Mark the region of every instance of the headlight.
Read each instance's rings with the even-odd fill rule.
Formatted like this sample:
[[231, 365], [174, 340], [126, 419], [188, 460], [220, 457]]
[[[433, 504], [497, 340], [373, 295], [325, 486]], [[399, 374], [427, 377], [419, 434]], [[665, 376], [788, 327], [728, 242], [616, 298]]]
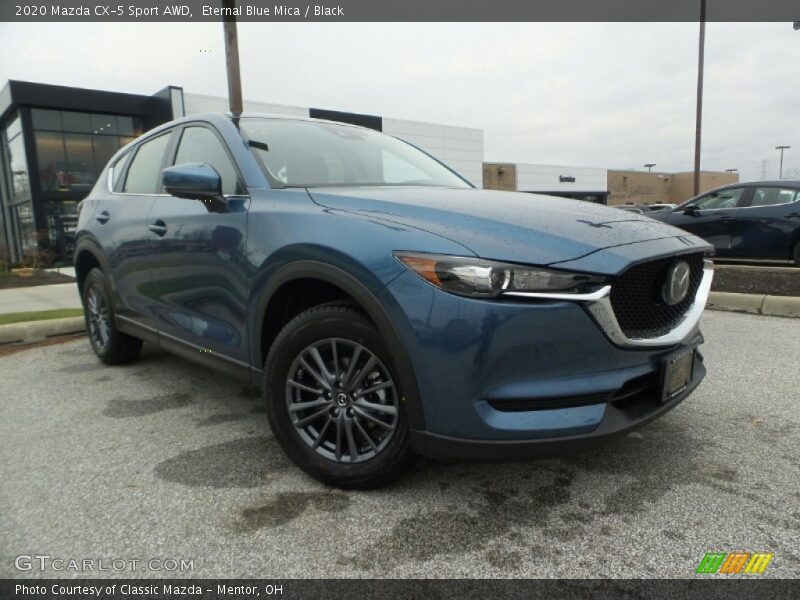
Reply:
[[448, 292], [471, 297], [495, 297], [505, 292], [535, 292], [584, 293], [593, 291], [605, 280], [601, 277], [587, 274], [502, 263], [475, 258], [404, 252], [394, 252], [395, 257], [415, 273], [430, 283]]

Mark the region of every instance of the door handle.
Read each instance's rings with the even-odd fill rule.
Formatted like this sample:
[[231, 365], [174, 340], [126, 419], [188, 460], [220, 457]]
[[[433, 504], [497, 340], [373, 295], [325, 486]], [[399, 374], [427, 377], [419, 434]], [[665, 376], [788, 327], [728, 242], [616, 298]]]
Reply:
[[102, 211], [101, 213], [97, 214], [95, 218], [99, 223], [104, 224], [108, 222], [110, 218], [110, 213], [107, 211]]
[[730, 221], [734, 220], [734, 218], [730, 216], [724, 216], [720, 218], [720, 221]]
[[162, 237], [167, 233], [168, 229], [165, 222], [159, 219], [152, 223], [153, 224], [148, 225], [148, 229], [159, 236]]
[[794, 212], [786, 215], [787, 218], [800, 218], [800, 212]]

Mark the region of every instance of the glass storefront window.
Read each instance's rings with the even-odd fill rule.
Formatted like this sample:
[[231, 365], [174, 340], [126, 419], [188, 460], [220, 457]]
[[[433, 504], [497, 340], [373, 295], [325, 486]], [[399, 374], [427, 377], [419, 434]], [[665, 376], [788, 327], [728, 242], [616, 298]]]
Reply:
[[48, 237], [50, 244], [51, 260], [55, 263], [68, 262], [74, 251], [74, 242], [78, 219], [77, 202], [73, 201], [66, 201], [57, 200], [43, 202]]
[[97, 176], [94, 160], [91, 135], [67, 133], [64, 136], [68, 170], [67, 175], [71, 191], [82, 191], [88, 193], [94, 184]]
[[54, 193], [77, 192], [89, 192], [96, 181], [97, 176], [120, 147], [132, 141], [141, 134], [142, 122], [140, 118], [123, 115], [32, 109], [32, 115], [41, 187], [44, 192]]
[[[120, 147], [132, 141], [142, 133], [142, 118], [132, 116], [30, 108], [33, 136], [28, 142], [35, 149], [36, 165], [31, 165], [42, 196], [36, 198], [35, 212], [32, 196], [20, 117], [13, 118], [0, 134], [0, 256], [8, 244], [11, 261], [44, 264], [56, 261], [68, 261], [72, 252], [77, 202], [93, 188], [99, 174]], [[42, 224], [34, 220], [34, 214], [44, 216]]]
[[[127, 136], [132, 136], [135, 134], [134, 125], [134, 120], [132, 117], [122, 116], [116, 116], [117, 126], [117, 131], [120, 135]], [[137, 135], [141, 133], [140, 130]]]
[[94, 157], [95, 161], [96, 169], [99, 174], [119, 148], [120, 146], [119, 138], [116, 136], [93, 136]]
[[87, 133], [91, 133], [92, 129], [92, 125], [90, 115], [87, 113], [83, 113], [67, 111], [62, 111], [62, 116], [63, 130], [67, 132]]
[[66, 158], [64, 148], [63, 133], [38, 131], [34, 133], [39, 172], [40, 184], [43, 191], [69, 191], [69, 186]]
[[61, 118], [61, 111], [40, 109], [32, 109], [31, 112], [34, 129], [40, 130], [61, 131], [63, 130]]
[[26, 199], [30, 199], [30, 188], [28, 175], [28, 171], [23, 138], [20, 133], [7, 143], [8, 163], [10, 166], [12, 198], [11, 203], [19, 202]]
[[8, 126], [5, 133], [6, 139], [10, 140], [22, 131], [21, 120], [19, 117], [16, 117]]
[[21, 257], [31, 263], [35, 261], [35, 254], [37, 250], [37, 241], [31, 202], [29, 201], [12, 206], [12, 222], [14, 226], [16, 237], [20, 243]]
[[117, 135], [117, 122], [116, 117], [112, 115], [92, 114], [91, 117], [92, 129], [92, 133], [99, 135]]

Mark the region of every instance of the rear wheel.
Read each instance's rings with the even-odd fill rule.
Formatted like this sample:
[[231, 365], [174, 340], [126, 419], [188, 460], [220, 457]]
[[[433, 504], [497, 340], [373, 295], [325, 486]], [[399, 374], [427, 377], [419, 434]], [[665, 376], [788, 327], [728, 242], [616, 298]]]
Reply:
[[363, 312], [349, 305], [333, 304], [310, 308], [287, 324], [275, 340], [266, 361], [264, 394], [271, 426], [277, 439], [292, 460], [312, 477], [329, 484], [346, 488], [372, 488], [386, 484], [399, 477], [413, 464], [403, 394], [388, 352], [379, 333]]
[[99, 268], [95, 268], [90, 271], [85, 280], [82, 292], [86, 328], [92, 348], [100, 360], [107, 364], [120, 364], [130, 362], [136, 359], [140, 353], [142, 346], [142, 341], [121, 332], [116, 328], [107, 278]]

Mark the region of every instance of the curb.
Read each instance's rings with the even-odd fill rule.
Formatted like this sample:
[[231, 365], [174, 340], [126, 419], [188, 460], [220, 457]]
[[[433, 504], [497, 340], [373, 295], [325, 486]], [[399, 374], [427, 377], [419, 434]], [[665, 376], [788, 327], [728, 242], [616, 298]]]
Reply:
[[748, 294], [711, 291], [707, 303], [707, 308], [715, 310], [725, 310], [775, 316], [800, 318], [800, 297], [788, 296], [778, 296], [758, 294]]
[[26, 322], [4, 325], [0, 325], [0, 345], [18, 343], [24, 343], [40, 341], [50, 337], [80, 333], [85, 331], [84, 317], [70, 317], [65, 318]]

